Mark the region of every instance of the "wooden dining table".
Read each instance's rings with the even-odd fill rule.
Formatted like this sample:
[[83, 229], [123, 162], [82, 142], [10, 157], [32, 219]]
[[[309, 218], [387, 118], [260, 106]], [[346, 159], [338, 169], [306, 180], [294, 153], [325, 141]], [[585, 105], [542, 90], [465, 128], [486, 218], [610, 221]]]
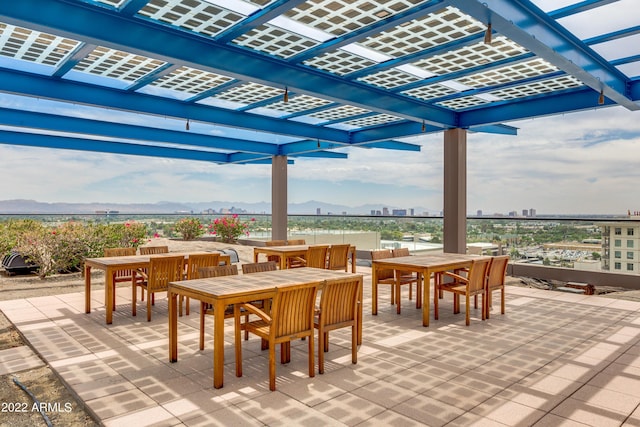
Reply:
[[[362, 341], [362, 287], [363, 275], [339, 271], [305, 267], [294, 269], [285, 269], [255, 273], [248, 275], [235, 275], [191, 280], [174, 282], [170, 282], [168, 291], [169, 303], [169, 362], [178, 362], [178, 296], [189, 297], [213, 305], [215, 313], [223, 313], [228, 305], [233, 304], [268, 299], [274, 296], [276, 287], [280, 287], [310, 283], [317, 283], [321, 292], [322, 286], [329, 281], [350, 278], [359, 280], [359, 304], [357, 320], [357, 341], [360, 345]], [[213, 315], [213, 368], [213, 383], [215, 389], [223, 387], [224, 349], [224, 332], [225, 320], [224, 316]]]
[[418, 280], [422, 280], [423, 298], [422, 310], [423, 326], [429, 326], [430, 306], [430, 278], [432, 274], [447, 271], [463, 268], [468, 268], [474, 259], [478, 259], [485, 256], [450, 253], [434, 253], [436, 254], [414, 255], [410, 256], [380, 259], [372, 261], [372, 314], [377, 316], [378, 298], [377, 286], [373, 286], [377, 281], [378, 271], [389, 269], [414, 272], [418, 273]]
[[[115, 272], [125, 270], [132, 270], [149, 267], [151, 257], [183, 255], [187, 260], [190, 254], [201, 254], [210, 252], [201, 251], [188, 253], [178, 252], [170, 252], [165, 254], [147, 255], [139, 255], [108, 257], [89, 258], [85, 259], [84, 265], [85, 289], [85, 313], [91, 313], [91, 270], [93, 268], [105, 271], [105, 303], [106, 311], [105, 315], [107, 324], [112, 324], [114, 307], [113, 304], [113, 281]], [[231, 262], [230, 255], [226, 254], [220, 253], [220, 261], [224, 262], [228, 264]]]
[[[254, 262], [258, 262], [260, 254], [268, 256], [275, 256], [279, 257], [279, 269], [287, 269], [287, 258], [304, 257], [310, 245], [285, 245], [283, 246], [274, 246], [254, 247]], [[356, 246], [351, 245], [349, 249], [349, 254], [351, 258], [351, 269], [352, 273], [356, 273]], [[329, 252], [331, 249], [329, 246]]]

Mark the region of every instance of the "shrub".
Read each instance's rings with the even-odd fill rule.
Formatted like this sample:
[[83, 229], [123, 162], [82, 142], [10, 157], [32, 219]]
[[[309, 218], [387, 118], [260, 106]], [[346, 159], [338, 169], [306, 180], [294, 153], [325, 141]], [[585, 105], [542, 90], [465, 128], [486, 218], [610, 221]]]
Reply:
[[0, 223], [0, 259], [5, 255], [9, 254], [16, 249], [19, 237], [26, 232], [39, 229], [44, 227], [41, 222], [30, 219], [13, 219]]
[[[230, 217], [226, 216], [220, 218], [216, 218], [214, 222], [209, 227], [213, 234], [220, 238], [221, 241], [228, 243], [235, 242], [242, 234], [249, 236], [249, 222], [242, 222], [236, 213]], [[255, 222], [255, 219], [250, 220]]]
[[183, 218], [177, 221], [175, 225], [175, 230], [181, 234], [183, 240], [192, 240], [201, 235], [203, 227], [199, 219], [191, 217], [189, 218]]

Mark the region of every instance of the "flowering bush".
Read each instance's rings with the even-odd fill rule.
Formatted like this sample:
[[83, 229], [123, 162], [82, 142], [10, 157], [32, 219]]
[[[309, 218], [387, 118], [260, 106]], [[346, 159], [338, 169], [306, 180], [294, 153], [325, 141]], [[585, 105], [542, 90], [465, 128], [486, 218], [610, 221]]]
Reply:
[[176, 222], [175, 226], [175, 230], [182, 235], [183, 240], [192, 240], [201, 235], [203, 227], [199, 219], [197, 218], [182, 218]]
[[[235, 242], [242, 234], [249, 236], [249, 222], [242, 222], [236, 213], [230, 217], [226, 216], [220, 218], [216, 218], [214, 222], [209, 227], [213, 234], [220, 238], [221, 241], [228, 243]], [[256, 221], [252, 217], [251, 221]]]

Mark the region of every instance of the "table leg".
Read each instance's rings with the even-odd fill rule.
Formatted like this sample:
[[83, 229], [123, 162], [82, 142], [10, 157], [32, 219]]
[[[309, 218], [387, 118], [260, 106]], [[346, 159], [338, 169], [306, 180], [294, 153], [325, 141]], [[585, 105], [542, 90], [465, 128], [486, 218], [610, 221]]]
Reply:
[[225, 305], [222, 301], [216, 300], [214, 304], [214, 329], [213, 333], [214, 337], [213, 366], [214, 366], [213, 381], [214, 388], [218, 389], [223, 387], [224, 363], [224, 319]]
[[114, 273], [111, 268], [107, 268], [105, 272], [105, 295], [106, 317], [106, 324], [112, 324], [113, 312], [113, 307], [114, 291], [113, 287], [114, 283], [113, 279]]
[[254, 263], [258, 262], [259, 254], [255, 249], [254, 252]]
[[85, 313], [90, 313], [91, 311], [91, 297], [90, 293], [91, 287], [91, 266], [85, 265], [85, 273], [84, 271], [85, 277]]
[[178, 325], [176, 311], [177, 313], [177, 294], [169, 291], [169, 359], [170, 362], [177, 362], [178, 358], [177, 341], [177, 335]]
[[426, 268], [422, 277], [423, 283], [422, 282], [423, 292], [423, 304], [422, 308], [423, 316], [423, 327], [429, 327], [430, 305], [430, 272], [428, 268]]
[[355, 249], [351, 254], [351, 259], [352, 273], [356, 273], [356, 254]]

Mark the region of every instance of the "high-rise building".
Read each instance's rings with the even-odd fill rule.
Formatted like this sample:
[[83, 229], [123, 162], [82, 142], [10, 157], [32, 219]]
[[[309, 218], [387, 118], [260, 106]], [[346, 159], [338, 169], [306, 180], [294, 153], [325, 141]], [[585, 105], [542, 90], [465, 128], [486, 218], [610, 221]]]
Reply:
[[316, 210], [316, 215], [321, 215], [321, 209], [319, 206]]
[[529, 210], [527, 209], [523, 209], [522, 212], [522, 216], [527, 217], [529, 216]]
[[530, 209], [529, 210], [529, 216], [531, 217], [535, 217], [536, 215], [536, 209], [532, 208]]
[[640, 274], [640, 225], [636, 223], [618, 222], [602, 223], [602, 270], [620, 273]]
[[477, 215], [478, 217], [482, 217], [483, 213], [483, 211], [481, 210], [477, 210], [476, 216]]
[[389, 209], [387, 207], [383, 207], [383, 209], [382, 213], [384, 216], [388, 216], [389, 214]]

